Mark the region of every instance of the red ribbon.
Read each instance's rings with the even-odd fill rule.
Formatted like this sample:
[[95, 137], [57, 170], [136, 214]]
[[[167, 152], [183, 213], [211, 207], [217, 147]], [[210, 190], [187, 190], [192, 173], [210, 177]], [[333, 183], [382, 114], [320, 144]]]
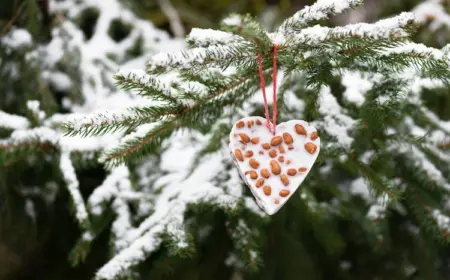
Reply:
[[269, 108], [266, 95], [265, 88], [265, 82], [262, 63], [261, 55], [258, 53], [257, 60], [259, 71], [260, 81], [260, 85], [263, 96], [265, 112], [266, 120], [266, 127], [275, 135], [276, 131], [277, 111], [277, 87], [276, 83], [277, 67], [277, 54], [278, 46], [274, 44], [273, 53], [273, 70], [272, 74], [273, 84], [273, 102], [272, 123], [272, 127], [270, 124]]

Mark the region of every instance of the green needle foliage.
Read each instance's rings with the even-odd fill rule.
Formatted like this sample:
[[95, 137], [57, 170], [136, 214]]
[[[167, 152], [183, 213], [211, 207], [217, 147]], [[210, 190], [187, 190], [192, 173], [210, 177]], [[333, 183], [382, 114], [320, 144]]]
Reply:
[[[51, 185], [66, 185], [66, 198], [70, 198], [72, 213], [78, 224], [77, 241], [71, 244], [70, 262], [78, 268], [94, 263], [96, 279], [293, 279], [446, 279], [448, 275], [450, 219], [450, 127], [448, 117], [450, 70], [450, 45], [441, 44], [442, 48], [428, 47], [411, 39], [425, 27], [412, 13], [406, 12], [371, 23], [361, 23], [332, 27], [323, 25], [331, 16], [356, 9], [363, 4], [360, 0], [319, 1], [303, 8], [269, 32], [251, 15], [232, 14], [220, 22], [220, 30], [193, 28], [186, 38], [183, 51], [161, 52], [172, 41], [166, 38], [156, 53], [151, 47], [156, 40], [147, 41], [147, 31], [157, 32], [138, 19], [110, 18], [111, 23], [122, 28], [120, 40], [110, 34], [111, 28], [88, 29], [82, 22], [85, 41], [80, 39], [80, 30], [69, 22], [61, 23], [52, 42], [77, 58], [76, 62], [62, 58], [52, 65], [37, 55], [26, 57], [25, 53], [35, 51], [29, 42], [13, 49], [6, 39], [0, 42], [0, 55], [10, 51], [18, 57], [18, 65], [31, 64], [25, 77], [34, 88], [36, 72], [70, 72], [81, 85], [62, 87], [66, 99], [58, 104], [70, 112], [55, 112], [46, 88], [38, 87], [41, 93], [0, 106], [0, 176], [2, 190], [10, 190], [8, 183], [16, 177], [2, 170], [21, 165], [19, 172], [27, 172], [41, 159], [54, 175], [38, 193], [44, 197]], [[274, 48], [277, 48], [278, 122], [301, 118], [318, 128], [322, 145], [319, 157], [304, 183], [276, 215], [269, 217], [261, 211], [233, 165], [227, 144], [232, 125], [244, 116], [264, 116], [257, 57], [261, 57], [266, 86], [272, 86]], [[127, 45], [142, 51], [146, 46], [153, 55], [142, 70], [128, 70], [127, 65], [112, 76], [111, 69], [120, 68], [115, 64], [129, 59]], [[74, 6], [93, 22], [102, 14], [101, 5], [86, 6], [75, 1]], [[112, 36], [111, 44], [99, 56], [91, 54], [103, 36]], [[13, 80], [4, 86], [6, 92], [23, 89], [24, 84]], [[121, 6], [115, 1], [107, 13], [120, 14]], [[0, 75], [5, 76], [9, 61], [0, 60]], [[31, 99], [41, 102], [27, 102], [27, 111], [18, 106]], [[99, 104], [108, 109], [92, 113]], [[21, 193], [29, 193], [30, 189], [19, 187]], [[5, 38], [13, 38], [18, 33], [10, 32]], [[81, 12], [76, 21], [87, 17]]]

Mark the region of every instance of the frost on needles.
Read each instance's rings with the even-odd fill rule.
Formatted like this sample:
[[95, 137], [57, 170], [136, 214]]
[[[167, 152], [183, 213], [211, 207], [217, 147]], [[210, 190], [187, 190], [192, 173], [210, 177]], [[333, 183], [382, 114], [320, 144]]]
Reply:
[[[421, 226], [447, 242], [450, 223], [444, 208], [449, 202], [450, 155], [448, 151], [450, 123], [442, 120], [424, 105], [421, 95], [422, 90], [447, 87], [450, 78], [449, 47], [437, 49], [412, 42], [409, 37], [417, 27], [413, 13], [405, 13], [373, 23], [360, 23], [337, 27], [320, 26], [317, 22], [360, 5], [362, 1], [320, 0], [289, 17], [271, 34], [250, 16], [233, 14], [222, 21], [220, 30], [194, 28], [186, 38], [186, 48], [179, 52], [157, 53], [148, 62], [146, 71], [123, 69], [114, 75], [118, 92], [110, 96], [120, 96], [120, 107], [90, 114], [96, 90], [104, 90], [110, 84], [89, 88], [88, 76], [103, 84], [100, 71], [95, 72], [94, 61], [82, 68], [93, 72], [85, 74], [85, 97], [90, 106], [76, 107], [69, 116], [56, 114], [44, 118], [34, 125], [24, 117], [0, 112], [0, 126], [13, 131], [8, 138], [0, 140], [0, 158], [2, 163], [49, 146], [59, 155], [59, 167], [74, 204], [74, 212], [84, 231], [72, 255], [73, 262], [84, 261], [91, 242], [104, 228], [105, 213], [112, 213], [111, 258], [96, 274], [97, 279], [117, 279], [122, 276], [133, 276], [132, 268], [141, 263], [163, 244], [169, 244], [173, 254], [192, 254], [192, 238], [185, 219], [186, 210], [196, 206], [222, 208], [228, 215], [228, 226], [235, 249], [232, 259], [256, 265], [260, 259], [256, 240], [263, 235], [259, 221], [268, 221], [246, 190], [231, 162], [225, 141], [234, 122], [247, 115], [263, 115], [256, 56], [261, 54], [267, 85], [271, 82], [273, 45], [278, 45], [279, 120], [303, 119], [312, 123], [320, 131], [323, 147], [317, 165], [298, 192], [307, 209], [322, 219], [338, 213], [349, 196], [361, 196], [367, 205], [366, 217], [355, 222], [361, 223], [375, 242], [387, 234], [385, 218], [389, 211], [410, 211]], [[79, 154], [85, 159], [101, 160], [109, 174], [85, 202], [81, 196], [73, 162]], [[315, 195], [314, 188], [331, 188], [339, 193], [334, 202], [322, 201]], [[65, 39], [76, 45], [79, 31], [67, 22], [62, 28], [70, 37]], [[108, 14], [124, 9], [118, 1], [108, 11]], [[138, 29], [146, 33], [151, 27], [135, 19], [138, 23]], [[341, 96], [335, 93], [336, 85], [344, 88]], [[341, 179], [342, 168], [350, 175]], [[110, 97], [106, 93], [101, 101], [107, 102]], [[105, 56], [101, 58], [107, 66], [109, 62]]]

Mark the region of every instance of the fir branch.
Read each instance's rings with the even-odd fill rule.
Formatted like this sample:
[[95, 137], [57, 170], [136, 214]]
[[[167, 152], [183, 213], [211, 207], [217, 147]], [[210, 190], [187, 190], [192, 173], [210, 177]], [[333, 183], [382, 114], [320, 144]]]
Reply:
[[254, 47], [253, 45], [247, 42], [235, 43], [224, 46], [212, 46], [204, 48], [196, 48], [190, 49], [177, 53], [160, 53], [153, 56], [147, 65], [147, 72], [151, 74], [157, 74], [166, 73], [172, 70], [178, 69], [201, 68], [208, 66], [213, 67], [225, 68], [231, 65], [239, 65], [250, 58], [253, 59]]
[[154, 78], [142, 71], [136, 72], [128, 72], [122, 71], [117, 73], [114, 77], [116, 80], [116, 85], [120, 88], [126, 90], [130, 90], [137, 91], [138, 95], [149, 97], [156, 101], [164, 101], [170, 104], [174, 105], [179, 104], [177, 99], [171, 95], [171, 90], [170, 86], [165, 84], [161, 81]]
[[210, 138], [205, 147], [196, 153], [195, 157], [191, 166], [192, 166], [188, 173], [189, 177], [198, 165], [203, 157], [208, 154], [211, 153], [218, 151], [222, 146], [222, 141], [225, 137], [225, 136], [229, 135], [229, 126], [231, 125], [224, 123], [219, 123], [214, 129], [211, 133], [211, 134]]
[[450, 150], [450, 141], [448, 142], [444, 142], [437, 145], [438, 148], [441, 149], [446, 150]]
[[8, 144], [4, 141], [3, 145], [0, 141], [0, 166], [7, 168], [20, 161], [30, 156], [31, 154], [55, 152], [58, 151], [59, 147], [55, 146], [54, 143], [47, 141], [42, 141], [39, 139], [34, 139], [29, 141], [17, 143], [12, 142]]
[[46, 152], [50, 151], [52, 152], [58, 150], [59, 146], [58, 135], [54, 130], [44, 127], [25, 130], [15, 130], [8, 139], [0, 140], [0, 165], [8, 166], [28, 155], [38, 152]]
[[115, 167], [121, 164], [126, 160], [138, 159], [149, 153], [153, 149], [160, 147], [163, 140], [169, 137], [172, 133], [174, 129], [178, 127], [180, 123], [176, 121], [171, 121], [167, 122], [164, 122], [153, 127], [146, 131], [143, 136], [129, 135], [122, 140], [122, 144], [118, 147], [110, 150], [105, 151], [99, 160], [106, 163], [110, 167]]
[[346, 10], [357, 6], [362, 4], [363, 0], [319, 0], [311, 6], [307, 6], [293, 15], [293, 16], [285, 20], [278, 31], [284, 34], [289, 33], [301, 29], [309, 25], [313, 22], [329, 18], [332, 15], [341, 13]]
[[408, 199], [406, 200], [411, 211], [418, 221], [419, 225], [427, 232], [431, 233], [437, 241], [449, 243], [450, 241], [450, 237], [448, 229], [447, 219], [443, 218], [445, 217], [443, 213], [437, 211], [436, 206], [433, 202], [428, 193], [424, 192], [418, 185], [411, 182], [407, 182], [409, 187], [406, 193]]
[[352, 38], [352, 39], [356, 40], [364, 38], [369, 39], [389, 39], [390, 41], [401, 40], [410, 36], [414, 26], [414, 16], [410, 13], [403, 13], [395, 17], [388, 19], [382, 20], [372, 24], [362, 23], [348, 25], [341, 27], [335, 27], [331, 28], [318, 25], [311, 27], [305, 28], [296, 33], [291, 34], [286, 36], [286, 46], [294, 46], [297, 44], [307, 45], [312, 46], [329, 41], [335, 41]]
[[189, 34], [186, 39], [186, 41], [190, 47], [207, 47], [215, 45], [224, 45], [232, 43], [243, 42], [244, 38], [241, 36], [218, 30], [208, 29], [193, 28]]
[[29, 125], [29, 121], [25, 118], [21, 116], [16, 115], [7, 113], [2, 111], [0, 111], [0, 129], [1, 127], [14, 130], [20, 129], [24, 129], [28, 128]]
[[82, 228], [88, 230], [90, 227], [90, 223], [88, 213], [82, 196], [79, 187], [79, 182], [76, 175], [74, 167], [73, 167], [69, 152], [63, 151], [60, 158], [60, 169], [64, 179], [67, 185], [67, 188], [72, 199], [74, 210], [75, 208], [75, 216]]
[[132, 129], [142, 124], [157, 121], [166, 121], [171, 119], [171, 117], [178, 114], [182, 107], [180, 106], [175, 106], [168, 105], [164, 106], [153, 106], [128, 108], [126, 113], [124, 112], [120, 113], [109, 113], [107, 112], [101, 113], [89, 118], [77, 119], [71, 121], [63, 124], [63, 130], [65, 131], [65, 135], [73, 136], [80, 135], [84, 137], [91, 136], [98, 136], [126, 129]]
[[395, 48], [389, 48], [380, 52], [380, 59], [390, 61], [390, 64], [411, 65], [415, 67], [418, 71], [422, 73], [424, 77], [439, 79], [446, 83], [450, 83], [449, 57], [440, 50], [433, 48], [424, 46], [423, 44], [419, 44], [408, 42], [409, 43], [402, 44]]
[[262, 28], [261, 24], [249, 15], [233, 14], [223, 20], [221, 24], [221, 29], [226, 31], [231, 32], [244, 38], [248, 41], [254, 43], [258, 46], [259, 52], [264, 53], [268, 52], [272, 47], [272, 42], [269, 36], [266, 31]]
[[[205, 114], [212, 114], [212, 108], [222, 108], [222, 106], [218, 106], [213, 101], [221, 95], [233, 90], [238, 93], [238, 87], [240, 87], [252, 80], [246, 77], [238, 79], [233, 83], [222, 88], [201, 101], [188, 106], [176, 113], [174, 119], [163, 122], [144, 134], [145, 136], [132, 137], [128, 136], [129, 140], [125, 140], [123, 145], [115, 149], [105, 152], [100, 161], [106, 162], [111, 166], [116, 166], [124, 161], [132, 158], [136, 159], [140, 157], [151, 149], [159, 147], [162, 140], [170, 136], [174, 129], [184, 125], [186, 126], [192, 124], [194, 127], [208, 119]], [[213, 113], [215, 117], [218, 113]], [[235, 100], [235, 98], [230, 99]]]
[[369, 183], [371, 190], [375, 191], [377, 196], [387, 195], [390, 202], [398, 201], [400, 198], [400, 190], [393, 188], [391, 184], [386, 180], [382, 179], [377, 173], [368, 166], [362, 162], [350, 155], [348, 162], [349, 165], [360, 171], [360, 173]]

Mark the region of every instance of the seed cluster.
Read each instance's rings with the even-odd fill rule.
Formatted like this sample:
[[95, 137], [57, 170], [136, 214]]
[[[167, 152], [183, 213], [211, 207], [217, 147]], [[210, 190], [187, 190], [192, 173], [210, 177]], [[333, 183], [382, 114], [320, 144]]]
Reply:
[[[273, 194], [271, 186], [264, 181], [272, 176], [277, 176], [286, 189], [281, 189], [274, 200], [274, 204], [280, 204], [280, 197], [284, 198], [289, 196], [291, 192], [288, 188], [290, 184], [289, 177], [293, 177], [302, 175], [307, 171], [307, 167], [296, 167], [292, 165], [283, 173], [282, 165], [289, 165], [293, 162], [289, 157], [289, 153], [286, 153], [285, 145], [288, 150], [294, 150], [295, 138], [291, 134], [308, 138], [303, 147], [306, 152], [312, 155], [316, 153], [318, 148], [315, 144], [308, 140], [315, 141], [319, 136], [316, 131], [312, 132], [309, 136], [305, 128], [301, 124], [296, 124], [292, 129], [292, 133], [285, 132], [280, 136], [273, 136], [269, 143], [260, 143], [260, 137], [250, 138], [246, 133], [237, 133], [235, 135], [243, 145], [240, 149], [234, 149], [234, 155], [237, 161], [243, 162], [248, 161], [250, 170], [245, 171], [245, 175], [251, 179], [256, 180], [255, 185], [258, 189], [262, 188], [262, 192], [267, 196], [271, 196]], [[267, 152], [271, 159], [267, 168], [263, 168], [257, 173], [258, 169], [261, 165], [259, 161], [253, 157], [256, 152], [263, 156]], [[239, 121], [236, 125], [237, 129], [251, 128], [254, 126], [262, 126], [261, 120], [248, 120], [247, 122]], [[250, 150], [255, 147], [254, 151]]]

